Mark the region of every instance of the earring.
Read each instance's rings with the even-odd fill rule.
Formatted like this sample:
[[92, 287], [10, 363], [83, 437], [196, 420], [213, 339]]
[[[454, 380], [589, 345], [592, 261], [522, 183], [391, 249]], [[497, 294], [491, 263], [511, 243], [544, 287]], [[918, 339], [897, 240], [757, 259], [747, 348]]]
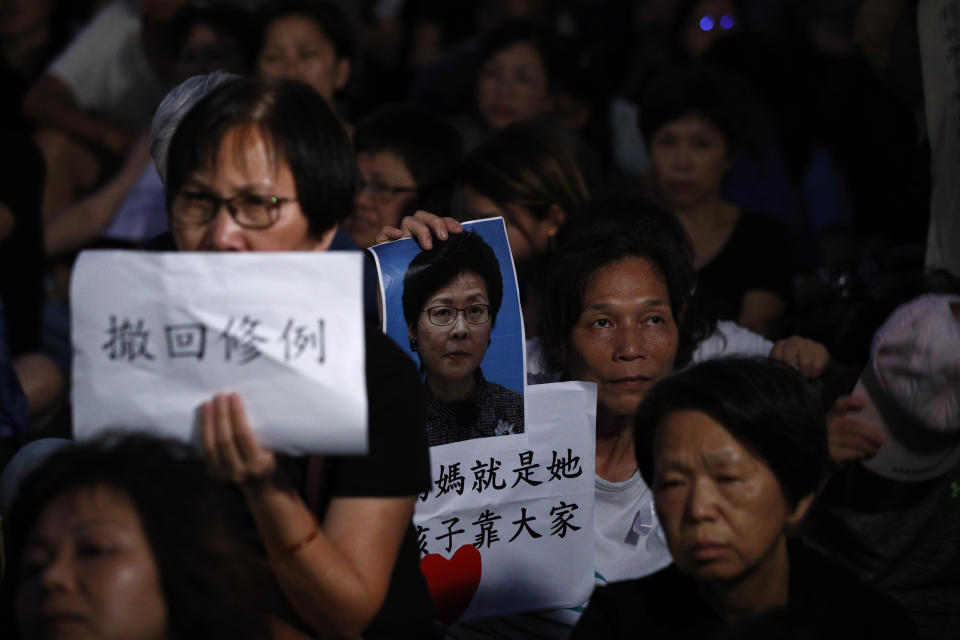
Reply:
[[419, 347], [417, 339], [413, 337], [409, 337], [409, 344], [410, 350], [415, 352], [418, 351], [418, 347]]

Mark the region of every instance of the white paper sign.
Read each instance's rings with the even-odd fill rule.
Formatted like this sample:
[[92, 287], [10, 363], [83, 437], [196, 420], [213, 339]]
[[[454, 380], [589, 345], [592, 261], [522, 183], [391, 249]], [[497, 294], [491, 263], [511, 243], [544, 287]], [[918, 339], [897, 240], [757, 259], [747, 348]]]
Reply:
[[155, 253], [136, 251], [87, 251], [78, 258], [72, 279], [73, 403], [75, 437], [85, 438], [107, 430], [147, 430], [184, 440], [198, 439], [198, 407], [219, 392], [238, 392], [244, 401], [250, 421], [263, 445], [293, 455], [312, 453], [357, 454], [367, 451], [367, 410], [364, 327], [362, 304], [362, 254], [351, 252], [246, 253]]
[[448, 622], [540, 609], [578, 606], [587, 600], [594, 586], [594, 558], [593, 527], [596, 387], [593, 383], [567, 382], [528, 386], [525, 397], [526, 433], [475, 439], [431, 448], [432, 490], [418, 500], [414, 518], [422, 556], [421, 567], [430, 586], [438, 618]]

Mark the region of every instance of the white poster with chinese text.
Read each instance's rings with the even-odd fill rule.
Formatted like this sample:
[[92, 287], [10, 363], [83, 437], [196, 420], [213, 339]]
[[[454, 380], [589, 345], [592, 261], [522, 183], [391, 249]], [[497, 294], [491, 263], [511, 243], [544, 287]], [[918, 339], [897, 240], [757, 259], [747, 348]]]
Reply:
[[430, 588], [438, 618], [447, 623], [532, 610], [579, 606], [588, 599], [594, 585], [593, 527], [596, 387], [592, 383], [567, 382], [529, 386], [525, 395], [527, 428], [524, 434], [470, 440], [431, 448], [432, 490], [418, 499], [414, 520], [418, 534], [422, 569]]
[[108, 430], [145, 430], [187, 441], [198, 440], [198, 408], [219, 392], [238, 392], [243, 399], [250, 422], [264, 446], [292, 455], [313, 453], [358, 454], [367, 450], [367, 409], [364, 326], [362, 304], [362, 255], [350, 252], [246, 253], [154, 253], [138, 251], [87, 251], [78, 257], [71, 282], [74, 436], [83, 439]]

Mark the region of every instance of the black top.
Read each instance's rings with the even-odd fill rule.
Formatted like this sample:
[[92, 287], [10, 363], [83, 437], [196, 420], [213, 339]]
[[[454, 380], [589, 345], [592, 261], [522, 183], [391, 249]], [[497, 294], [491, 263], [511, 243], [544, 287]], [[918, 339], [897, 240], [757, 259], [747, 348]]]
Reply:
[[791, 253], [789, 237], [784, 226], [769, 216], [756, 213], [742, 212], [728, 240], [713, 258], [699, 270], [695, 302], [704, 315], [711, 319], [738, 320], [743, 296], [747, 290], [758, 289], [781, 295], [788, 305], [793, 299]]
[[[425, 434], [423, 391], [415, 365], [392, 341], [375, 328], [366, 326], [366, 380], [368, 401], [369, 453], [364, 456], [328, 456], [323, 463], [324, 475], [317, 515], [321, 522], [332, 497], [390, 497], [413, 496], [429, 489], [431, 485], [429, 454]], [[363, 634], [363, 638], [390, 638], [429, 637], [433, 632], [433, 609], [426, 582], [419, 568], [419, 555], [416, 532], [411, 523], [407, 528], [382, 608]], [[306, 458], [287, 459], [282, 462], [295, 483], [303, 491]]]
[[960, 637], [960, 546], [957, 542], [960, 531], [960, 463], [938, 477], [918, 482], [902, 482], [877, 475], [859, 463], [849, 463], [835, 473], [819, 498], [808, 520], [806, 540], [851, 570], [866, 583], [889, 595], [909, 613], [922, 637], [929, 640], [955, 640]]
[[[365, 328], [365, 373], [368, 404], [368, 454], [359, 456], [329, 456], [324, 459], [322, 484], [319, 494], [317, 517], [321, 522], [332, 497], [391, 497], [414, 496], [428, 490], [431, 485], [429, 452], [424, 423], [424, 394], [418, 371], [410, 358], [379, 330], [367, 324]], [[408, 526], [394, 568], [387, 594], [381, 609], [363, 634], [363, 638], [435, 637], [432, 601], [419, 565], [420, 558], [416, 534], [411, 522]], [[306, 459], [280, 456], [279, 462], [301, 493], [305, 493]], [[170, 234], [165, 233], [149, 242], [144, 249], [157, 251], [177, 250]], [[291, 618], [306, 630], [307, 626], [297, 619], [291, 609], [279, 614]]]
[[[694, 581], [672, 566], [644, 578], [611, 584], [596, 589], [570, 640], [593, 638], [646, 638], [699, 640], [729, 633], [729, 637], [737, 637], [705, 600]], [[790, 544], [789, 604], [781, 613], [789, 619], [798, 621], [811, 637], [849, 640], [887, 638], [906, 640], [915, 637], [915, 631], [907, 616], [894, 601], [860, 582], [854, 575], [820, 554], [800, 544]]]

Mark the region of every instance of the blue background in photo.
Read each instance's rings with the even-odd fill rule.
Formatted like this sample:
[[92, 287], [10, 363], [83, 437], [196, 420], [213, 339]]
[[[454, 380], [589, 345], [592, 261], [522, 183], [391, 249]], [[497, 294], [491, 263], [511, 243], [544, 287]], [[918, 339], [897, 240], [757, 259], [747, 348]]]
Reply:
[[[501, 217], [486, 220], [464, 223], [464, 229], [477, 233], [491, 246], [498, 261], [503, 281], [503, 299], [491, 336], [491, 343], [480, 366], [487, 381], [496, 383], [522, 394], [524, 390], [524, 348], [522, 328], [522, 321], [516, 277], [507, 239], [505, 225]], [[404, 275], [410, 262], [421, 250], [413, 239], [406, 239], [376, 246], [369, 249], [376, 255], [385, 303], [385, 332], [419, 365], [419, 357], [409, 349], [408, 330], [403, 315], [402, 299]]]

